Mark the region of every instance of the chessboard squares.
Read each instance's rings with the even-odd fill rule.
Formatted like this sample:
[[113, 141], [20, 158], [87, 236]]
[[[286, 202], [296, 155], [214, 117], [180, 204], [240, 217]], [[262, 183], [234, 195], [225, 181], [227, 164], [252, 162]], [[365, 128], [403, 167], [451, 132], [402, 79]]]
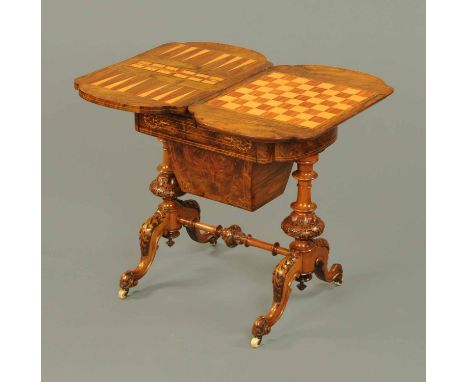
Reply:
[[348, 98], [347, 99], [352, 101], [361, 102], [367, 98], [365, 97], [363, 97], [358, 95], [354, 95]]
[[310, 109], [308, 109], [308, 108], [300, 106], [295, 106], [290, 109], [291, 110], [297, 112], [302, 113]]
[[331, 96], [333, 97], [329, 97], [327, 100], [332, 102], [339, 103], [345, 100], [346, 99], [341, 97], [335, 96]]
[[272, 72], [268, 74], [268, 78], [269, 77], [276, 79], [280, 79], [285, 77], [286, 75], [286, 74], [278, 72]]
[[[301, 93], [301, 94], [305, 96], [312, 97], [316, 97], [320, 95], [321, 94], [315, 91], [308, 90]], [[326, 98], [328, 98], [327, 96]]]
[[238, 98], [241, 100], [250, 101], [258, 99], [258, 97], [250, 94], [245, 94]]
[[301, 123], [300, 122], [300, 126], [309, 127], [309, 128], [313, 128], [321, 124], [319, 123], [321, 122], [316, 122], [311, 120], [309, 121], [305, 121]]
[[346, 88], [341, 91], [344, 93], [354, 95], [360, 92], [360, 90], [358, 89], [350, 88]]
[[260, 88], [259, 86], [256, 90], [260, 92], [268, 93], [274, 90], [274, 88], [266, 86], [261, 86]]
[[263, 80], [259, 80], [261, 79], [257, 80], [251, 83], [253, 85], [263, 86], [267, 86], [270, 82]]
[[255, 90], [251, 88], [241, 87], [243, 88], [236, 89], [236, 91], [237, 93], [248, 94], [254, 91]]
[[279, 90], [283, 92], [288, 92], [295, 88], [293, 86], [283, 85], [278, 87], [277, 86], [277, 90]]
[[324, 83], [319, 83], [319, 84], [315, 86], [318, 88], [325, 89], [329, 89], [334, 87], [336, 85], [334, 84], [323, 82]]
[[371, 96], [370, 92], [359, 89], [349, 88], [343, 85], [329, 83], [277, 72], [271, 72], [250, 83], [246, 83], [243, 87], [235, 89], [226, 95], [210, 100], [209, 104], [237, 112], [286, 123], [310, 128], [315, 127], [341, 114]]
[[[310, 81], [308, 78], [298, 77], [295, 78], [290, 81], [298, 84], [302, 84], [301, 85], [297, 87], [299, 88]], [[308, 86], [307, 84], [306, 86]]]
[[282, 92], [281, 96], [286, 97], [289, 99], [293, 99], [296, 95], [296, 93], [291, 92], [287, 91], [283, 93]]
[[289, 109], [287, 109], [280, 107], [275, 107], [271, 109], [270, 108], [269, 112], [280, 114], [281, 114], [287, 111]]
[[309, 85], [305, 83], [302, 83], [302, 84], [296, 87], [296, 89], [308, 91], [306, 90], [310, 90], [314, 88], [314, 86]]
[[272, 119], [283, 122], [287, 122], [292, 119], [292, 116], [289, 116], [285, 114], [280, 114], [276, 116]]
[[297, 118], [301, 120], [307, 120], [311, 119], [312, 115], [309, 113], [300, 113], [296, 115], [295, 114], [295, 118]]
[[212, 105], [215, 106], [220, 106], [225, 109], [232, 110], [233, 110], [237, 109], [240, 105], [237, 103], [226, 102], [218, 100], [215, 101], [217, 102], [213, 102]]
[[236, 97], [234, 97], [229, 95], [225, 95], [216, 99], [220, 101], [226, 101], [224, 102], [230, 103], [236, 100]]
[[276, 99], [280, 96], [277, 94], [270, 93], [266, 93], [262, 95], [262, 98], [270, 100]]
[[330, 119], [336, 116], [335, 115], [335, 114], [324, 111], [322, 112], [318, 114], [317, 113], [317, 117], [325, 118], [326, 119]]
[[268, 106], [275, 107], [279, 106], [279, 105], [283, 104], [282, 102], [274, 100], [275, 99], [270, 99], [268, 100], [264, 103], [264, 104]]
[[249, 114], [259, 116], [265, 113], [267, 111], [260, 109], [255, 108], [247, 110], [247, 114]]
[[251, 101], [244, 103], [244, 106], [251, 108], [256, 108], [261, 105], [261, 103], [252, 101]]
[[317, 104], [313, 106], [312, 109], [320, 111], [324, 111], [328, 109], [329, 107], [325, 105], [319, 104]]
[[352, 105], [341, 103], [337, 103], [337, 104], [333, 106], [333, 108], [338, 109], [343, 111], [348, 109], [352, 107]]
[[270, 83], [273, 83], [271, 84], [281, 85], [285, 85], [289, 83], [289, 81], [285, 79], [276, 79]]
[[303, 104], [304, 101], [299, 99], [293, 98], [291, 99], [289, 99], [285, 101], [286, 104], [295, 105], [299, 105]]
[[323, 91], [321, 94], [329, 96], [334, 96], [340, 93], [340, 91], [331, 89], [326, 89], [328, 90]]

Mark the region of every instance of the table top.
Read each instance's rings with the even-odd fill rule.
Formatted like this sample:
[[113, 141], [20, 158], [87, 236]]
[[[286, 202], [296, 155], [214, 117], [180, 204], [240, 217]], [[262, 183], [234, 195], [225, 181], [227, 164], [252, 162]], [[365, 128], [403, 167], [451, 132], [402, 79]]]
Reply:
[[394, 90], [380, 79], [368, 74], [346, 69], [320, 65], [274, 66], [260, 53], [247, 49], [223, 44], [202, 42], [186, 42], [165, 44], [129, 59], [75, 79], [75, 87], [84, 99], [105, 106], [138, 113], [160, 113], [191, 114], [198, 124], [209, 130], [259, 141], [276, 141], [309, 140], [317, 137], [391, 94]]
[[185, 42], [183, 43], [167, 43], [131, 58], [80, 77], [76, 78], [74, 84], [81, 97], [96, 104], [122, 110], [140, 113], [155, 113], [162, 112], [185, 113], [189, 105], [207, 98], [250, 76], [271, 66], [270, 62], [261, 54], [245, 48], [210, 42]]

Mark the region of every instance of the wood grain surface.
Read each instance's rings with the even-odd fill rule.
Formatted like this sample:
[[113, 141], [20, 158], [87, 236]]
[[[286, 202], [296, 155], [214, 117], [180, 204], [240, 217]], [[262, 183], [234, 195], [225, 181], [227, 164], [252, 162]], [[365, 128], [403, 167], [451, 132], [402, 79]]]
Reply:
[[306, 65], [302, 66], [276, 66], [247, 79], [205, 102], [193, 104], [188, 108], [199, 125], [212, 130], [260, 141], [275, 142], [297, 140], [309, 140], [317, 137], [391, 94], [394, 90], [378, 78], [367, 74], [346, 69], [315, 65]]
[[181, 113], [185, 112], [188, 105], [206, 98], [272, 65], [263, 55], [252, 50], [234, 46], [209, 42], [185, 42], [164, 44], [141, 54], [121, 62], [77, 78], [74, 82], [75, 87], [82, 98], [100, 105], [122, 110], [134, 112], [168, 112]]

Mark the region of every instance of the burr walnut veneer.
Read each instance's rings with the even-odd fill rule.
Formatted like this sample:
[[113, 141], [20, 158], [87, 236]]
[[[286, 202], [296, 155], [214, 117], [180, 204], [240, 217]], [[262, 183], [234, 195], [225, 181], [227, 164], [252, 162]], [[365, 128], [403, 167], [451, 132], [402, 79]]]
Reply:
[[[325, 224], [315, 213], [316, 205], [311, 200], [311, 182], [318, 176], [313, 169], [319, 154], [336, 140], [338, 125], [392, 93], [392, 88], [376, 77], [347, 69], [316, 65], [274, 66], [261, 54], [248, 49], [216, 43], [200, 42], [185, 42], [164, 44], [139, 55], [75, 79], [75, 86], [82, 98], [100, 105], [135, 113], [135, 128], [139, 132], [156, 137], [163, 143], [163, 163], [158, 167], [159, 174], [150, 186], [150, 191], [163, 199], [155, 212], [140, 228], [141, 259], [136, 268], [122, 273], [119, 297], [125, 298], [130, 288], [135, 286], [148, 270], [155, 256], [160, 238], [165, 237], [171, 247], [183, 226], [196, 242], [215, 244], [220, 237], [230, 248], [239, 245], [254, 246], [283, 257], [273, 271], [273, 302], [270, 311], [254, 320], [251, 345], [256, 348], [284, 312], [293, 280], [301, 291], [313, 275], [327, 282], [342, 283], [343, 271], [340, 264], [328, 265], [329, 244], [321, 237]], [[254, 211], [283, 193], [295, 161], [297, 168], [292, 174], [298, 185], [297, 200], [291, 204], [292, 213], [283, 220], [281, 227], [293, 240], [287, 248], [277, 243], [268, 243], [244, 233], [237, 224], [225, 228], [200, 222], [200, 206], [193, 200], [179, 200], [186, 193], [198, 195], [250, 211]]]

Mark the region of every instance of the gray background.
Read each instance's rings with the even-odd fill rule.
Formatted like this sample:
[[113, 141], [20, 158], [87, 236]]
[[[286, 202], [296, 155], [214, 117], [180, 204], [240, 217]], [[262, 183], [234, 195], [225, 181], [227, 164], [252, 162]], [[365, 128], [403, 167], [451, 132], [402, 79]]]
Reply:
[[[43, 381], [282, 381], [286, 379], [341, 381], [424, 381], [425, 320], [424, 171], [425, 121], [424, 0], [258, 1], [63, 1], [43, 0]], [[164, 243], [151, 270], [125, 302], [117, 299], [120, 272], [135, 266], [139, 258], [138, 227], [159, 203], [147, 189], [161, 159], [160, 142], [133, 130], [133, 114], [96, 106], [80, 99], [72, 87], [73, 78], [170, 41], [219, 41], [259, 50], [277, 64], [313, 63], [348, 67], [378, 75], [396, 89], [392, 96], [341, 126], [337, 143], [321, 155], [313, 196], [318, 205], [317, 213], [327, 224], [324, 236], [331, 243], [331, 260], [342, 262], [346, 273], [341, 289], [313, 280], [302, 294], [295, 287], [284, 316], [256, 351], [249, 347], [252, 320], [269, 309], [271, 298], [271, 272], [279, 259], [257, 249], [240, 247], [228, 250], [221, 242], [216, 249], [193, 242], [183, 233], [171, 250]], [[205, 222], [227, 225], [237, 223], [261, 239], [289, 243], [279, 224], [289, 212], [289, 203], [294, 199], [296, 188], [292, 179], [283, 195], [253, 214], [198, 197]]]

